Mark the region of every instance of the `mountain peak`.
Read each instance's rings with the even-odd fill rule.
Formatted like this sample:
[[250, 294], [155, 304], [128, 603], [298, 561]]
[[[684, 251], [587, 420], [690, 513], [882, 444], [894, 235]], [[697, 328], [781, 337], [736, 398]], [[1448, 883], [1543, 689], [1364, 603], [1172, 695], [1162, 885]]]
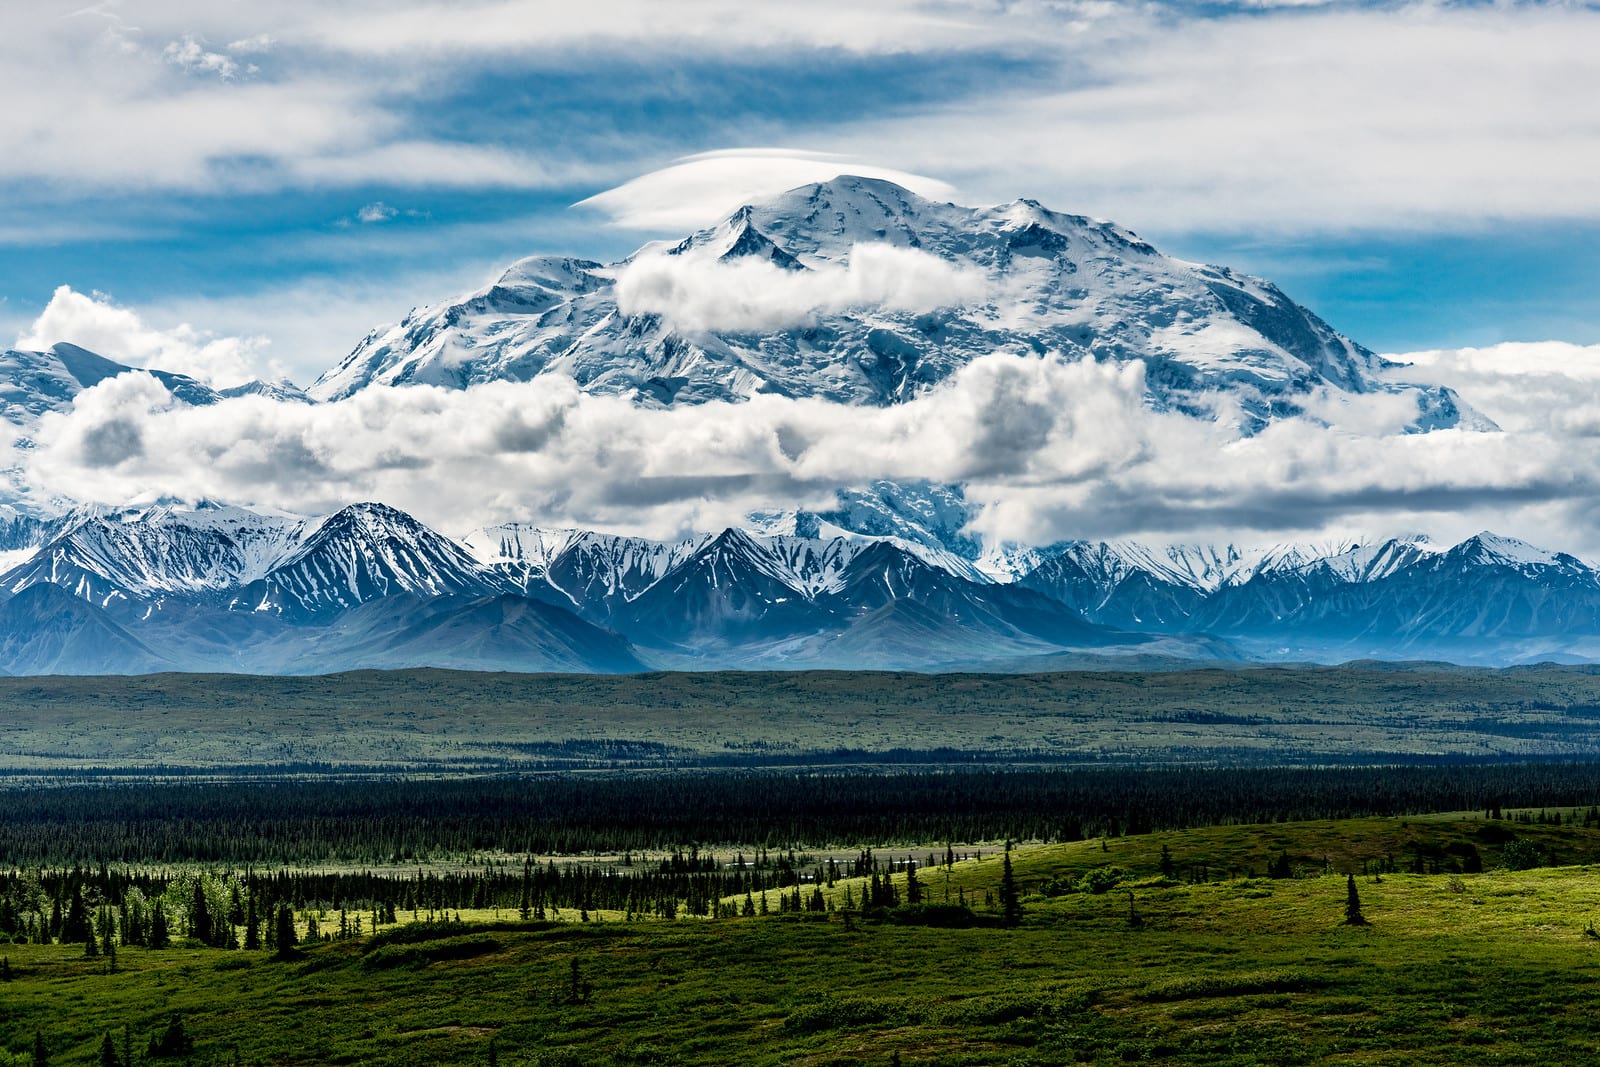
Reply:
[[[890, 307], [840, 299], [796, 323], [708, 313], [684, 328], [654, 307], [624, 314], [619, 284], [657, 245], [606, 269], [580, 260], [545, 257], [521, 261], [488, 289], [373, 332], [308, 391], [315, 399], [339, 399], [371, 384], [429, 384], [457, 389], [492, 380], [530, 380], [549, 373], [569, 376], [586, 392], [626, 396], [645, 406], [673, 406], [773, 394], [876, 407], [905, 402], [952, 376], [970, 361], [1001, 349], [1049, 353], [1051, 358], [1144, 363], [1151, 407], [1215, 420], [1221, 393], [1246, 433], [1303, 410], [1299, 400], [1329, 386], [1345, 391], [1405, 393], [1417, 400], [1417, 430], [1470, 423], [1472, 414], [1447, 394], [1389, 382], [1377, 374], [1379, 360], [1266, 281], [1172, 259], [1115, 223], [1053, 212], [1031, 198], [980, 210], [930, 200], [892, 182], [847, 173], [743, 206], [714, 227], [687, 236], [667, 254], [699, 253], [674, 269], [673, 284], [695, 288], [724, 284], [714, 273], [719, 262], [763, 260], [790, 270], [810, 269], [824, 291], [863, 247], [887, 245], [919, 252], [954, 270], [983, 278], [991, 298], [951, 305], [944, 290], [928, 294], [928, 306]], [[879, 256], [877, 270], [897, 269]]]
[[1562, 566], [1578, 563], [1574, 558], [1565, 554], [1541, 548], [1524, 541], [1485, 530], [1480, 532], [1457, 546], [1454, 553], [1477, 562], [1513, 566]]

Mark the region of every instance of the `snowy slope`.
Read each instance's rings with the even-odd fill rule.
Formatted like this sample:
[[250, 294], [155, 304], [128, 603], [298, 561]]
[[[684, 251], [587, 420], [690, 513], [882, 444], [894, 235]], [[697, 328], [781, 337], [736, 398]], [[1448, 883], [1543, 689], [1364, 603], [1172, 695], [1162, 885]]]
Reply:
[[516, 263], [486, 289], [438, 307], [417, 309], [396, 325], [377, 329], [307, 391], [319, 401], [343, 398], [373, 383], [458, 386], [503, 379], [530, 380], [548, 372], [569, 375], [590, 392], [624, 395], [651, 406], [735, 399], [765, 392], [879, 406], [906, 400], [982, 354], [1003, 350], [1105, 360], [1147, 362], [1151, 404], [1212, 417], [1221, 396], [1247, 427], [1298, 410], [1297, 398], [1322, 385], [1353, 392], [1405, 392], [1416, 401], [1418, 429], [1473, 421], [1448, 391], [1389, 384], [1376, 376], [1382, 362], [1265, 282], [1224, 269], [1176, 261], [1114, 224], [1050, 211], [1028, 199], [981, 209], [934, 203], [884, 181], [845, 176], [742, 208], [723, 223], [690, 236], [665, 254], [700, 263], [752, 261], [799, 273], [842, 269], [863, 245], [914, 249], [983, 279], [985, 294], [950, 307], [891, 310], [881, 302], [829, 311], [798, 328], [684, 329], [656, 314], [623, 314], [617, 280], [642, 255], [608, 266], [575, 258], [537, 257]]
[[241, 508], [207, 505], [193, 509], [158, 507], [121, 512], [87, 512], [70, 521], [64, 530], [0, 577], [0, 589], [11, 594], [44, 582], [63, 588], [79, 598], [107, 607], [118, 601], [143, 601], [226, 593], [262, 577], [298, 544], [305, 531], [305, 520], [261, 515]]
[[396, 509], [375, 502], [348, 506], [328, 518], [282, 561], [257, 580], [245, 585], [234, 597], [235, 607], [300, 619], [332, 615], [383, 597], [400, 593], [425, 597], [448, 596], [482, 597], [507, 592], [506, 585], [478, 563], [463, 547]]
[[[57, 343], [49, 351], [38, 352], [10, 350], [0, 353], [0, 419], [25, 428], [45, 412], [65, 410], [79, 393], [105, 380], [136, 370], [68, 343]], [[157, 370], [149, 372], [179, 400], [192, 405], [211, 405], [219, 399], [219, 394], [203, 384], [185, 376]]]

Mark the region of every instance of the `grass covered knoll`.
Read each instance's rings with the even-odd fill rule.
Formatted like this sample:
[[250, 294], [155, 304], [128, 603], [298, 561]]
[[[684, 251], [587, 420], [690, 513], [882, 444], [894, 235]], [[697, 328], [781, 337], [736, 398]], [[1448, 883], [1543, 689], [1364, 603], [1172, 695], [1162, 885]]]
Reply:
[[[96, 1064], [107, 1032], [119, 1050], [125, 1024], [137, 1051], [179, 1011], [198, 1063], [655, 1065], [663, 1064], [1018, 1064], [1164, 1062], [1212, 1064], [1346, 1063], [1529, 1064], [1592, 1062], [1600, 1048], [1600, 941], [1589, 933], [1600, 918], [1600, 869], [1589, 866], [1502, 868], [1550, 859], [1587, 864], [1600, 857], [1600, 833], [1564, 811], [1562, 821], [1487, 820], [1480, 814], [1234, 826], [1016, 848], [1011, 857], [1025, 912], [1017, 929], [996, 923], [1002, 859], [991, 857], [919, 870], [925, 901], [973, 901], [976, 925], [955, 928], [877, 921], [840, 910], [846, 897], [859, 902], [864, 881], [844, 878], [823, 889], [835, 911], [707, 920], [414, 926], [313, 947], [284, 962], [263, 951], [122, 949], [114, 972], [75, 945], [0, 945], [11, 979], [0, 984], [0, 1044], [25, 1063], [37, 1030], [53, 1064]], [[1344, 926], [1348, 871], [1353, 871], [1369, 927]], [[1471, 845], [1485, 872], [1455, 872]], [[906, 893], [903, 869], [890, 880]]]

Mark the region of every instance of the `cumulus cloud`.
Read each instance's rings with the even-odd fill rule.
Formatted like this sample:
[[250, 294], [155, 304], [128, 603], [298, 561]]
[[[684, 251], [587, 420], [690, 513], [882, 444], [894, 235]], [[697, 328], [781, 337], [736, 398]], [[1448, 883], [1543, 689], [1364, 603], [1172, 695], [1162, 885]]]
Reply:
[[150, 326], [137, 311], [116, 304], [104, 293], [81, 294], [69, 286], [59, 286], [46, 307], [18, 339], [15, 347], [25, 350], [43, 350], [58, 342], [70, 343], [128, 365], [183, 374], [219, 388], [240, 384], [278, 369], [265, 358], [266, 339], [259, 337], [219, 337], [182, 322], [166, 330]]
[[844, 173], [891, 181], [930, 199], [945, 201], [956, 197], [953, 187], [937, 179], [871, 164], [843, 155], [778, 148], [747, 148], [716, 151], [687, 157], [582, 201], [576, 206], [603, 212], [618, 226], [640, 230], [680, 233], [704, 227], [726, 217], [739, 207], [809, 183], [826, 181]]
[[376, 201], [365, 205], [358, 210], [356, 218], [359, 222], [368, 224], [386, 222], [396, 217], [399, 213], [397, 209], [380, 201]]
[[1555, 425], [1513, 433], [1440, 432], [1398, 436], [1361, 419], [1333, 426], [1312, 418], [1283, 419], [1251, 438], [1220, 425], [1147, 408], [1143, 366], [997, 354], [976, 360], [947, 382], [906, 404], [870, 409], [765, 394], [743, 402], [640, 410], [623, 398], [586, 395], [569, 379], [554, 377], [452, 390], [431, 387], [369, 388], [339, 403], [310, 406], [247, 397], [204, 408], [182, 407], [146, 375], [127, 375], [83, 392], [72, 411], [42, 417], [20, 462], [24, 479], [38, 491], [115, 504], [168, 497], [226, 499], [311, 514], [359, 499], [387, 500], [448, 531], [493, 520], [518, 519], [663, 536], [736, 524], [750, 511], [780, 507], [827, 507], [836, 488], [883, 478], [962, 483], [979, 510], [974, 529], [991, 540], [1042, 543], [1075, 536], [1181, 540], [1226, 530], [1253, 542], [1422, 529], [1446, 539], [1486, 528], [1594, 556], [1598, 548], [1594, 519], [1600, 497], [1600, 436]]
[[242, 65], [226, 52], [209, 51], [203, 39], [193, 34], [186, 34], [181, 38], [166, 45], [162, 52], [162, 59], [190, 73], [212, 75], [224, 81], [232, 80], [240, 75], [257, 73], [258, 69], [252, 64]]
[[1457, 390], [1463, 398], [1507, 430], [1524, 432], [1554, 429], [1585, 436], [1600, 432], [1600, 345], [1583, 346], [1562, 342], [1538, 342], [1415, 352], [1386, 357], [1401, 365], [1386, 372], [1392, 380], [1447, 385]]
[[695, 249], [681, 254], [648, 254], [637, 257], [620, 272], [615, 285], [619, 308], [624, 315], [657, 314], [683, 332], [768, 332], [807, 324], [826, 314], [869, 305], [891, 311], [918, 312], [982, 301], [987, 291], [987, 278], [976, 269], [955, 264], [925, 252], [878, 243], [856, 244], [843, 264], [826, 263], [800, 270], [787, 270], [768, 261], [748, 257], [725, 260]]

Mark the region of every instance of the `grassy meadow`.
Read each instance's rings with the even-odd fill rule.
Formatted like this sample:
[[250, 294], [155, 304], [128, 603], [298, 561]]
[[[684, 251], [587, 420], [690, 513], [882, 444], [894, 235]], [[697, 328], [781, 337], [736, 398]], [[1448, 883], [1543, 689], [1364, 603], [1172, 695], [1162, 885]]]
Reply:
[[[831, 910], [737, 918], [626, 919], [617, 912], [524, 923], [513, 912], [466, 911], [460, 925], [399, 924], [365, 936], [305, 947], [287, 961], [262, 952], [184, 947], [119, 950], [115, 970], [74, 945], [0, 944], [10, 979], [0, 983], [0, 1042], [17, 1063], [29, 1063], [36, 1031], [52, 1064], [98, 1064], [106, 1033], [120, 1058], [125, 1032], [137, 1063], [666, 1065], [671, 1064], [1040, 1064], [1162, 1062], [1208, 1064], [1538, 1064], [1594, 1062], [1600, 1055], [1600, 832], [1569, 810], [1562, 821], [1488, 820], [1483, 813], [1226, 826], [1058, 844], [1019, 844], [1010, 854], [1025, 913], [1019, 928], [998, 925], [1002, 852], [943, 866], [943, 844], [883, 854], [937, 863], [918, 872], [926, 903], [970, 902], [970, 920], [936, 909], [859, 910], [865, 879], [841, 878], [821, 889]], [[195, 1046], [189, 1057], [147, 1058], [146, 1041], [178, 1012]], [[1353, 872], [1368, 926], [1346, 926], [1347, 872]], [[903, 861], [891, 879], [905, 895]]]

